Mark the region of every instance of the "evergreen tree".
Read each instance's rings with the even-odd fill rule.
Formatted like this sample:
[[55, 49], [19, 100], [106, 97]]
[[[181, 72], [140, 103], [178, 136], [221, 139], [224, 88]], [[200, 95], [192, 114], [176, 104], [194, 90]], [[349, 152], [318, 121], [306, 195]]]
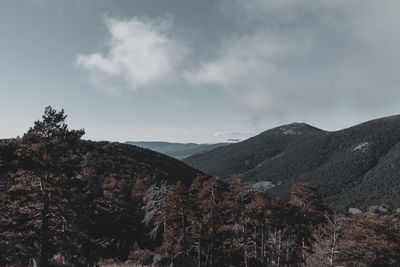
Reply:
[[245, 227], [241, 224], [242, 220], [241, 220], [244, 215], [245, 207], [251, 200], [250, 185], [243, 181], [243, 175], [233, 175], [229, 187], [224, 193], [224, 197], [222, 205], [223, 209], [222, 208], [223, 221], [224, 225], [222, 228], [224, 251], [227, 261], [230, 261], [232, 265], [236, 264], [239, 262], [243, 261], [244, 245], [244, 233]]
[[201, 267], [204, 259], [204, 241], [206, 233], [205, 232], [206, 230], [204, 226], [203, 220], [204, 214], [201, 205], [201, 199], [199, 199], [199, 195], [203, 188], [204, 183], [209, 179], [204, 176], [198, 175], [193, 181], [188, 191], [190, 200], [190, 212], [189, 216], [190, 226], [190, 234], [192, 238], [192, 242], [191, 249], [195, 254], [197, 266]]
[[202, 224], [202, 229], [204, 232], [204, 239], [203, 243], [205, 248], [205, 260], [204, 265], [208, 267], [216, 266], [216, 262], [221, 259], [217, 258], [222, 255], [222, 238], [220, 234], [219, 229], [223, 223], [222, 211], [223, 195], [223, 189], [222, 184], [219, 180], [215, 179], [209, 179], [204, 182], [201, 190], [198, 195], [198, 207], [203, 215]]
[[[269, 223], [267, 219], [267, 215], [269, 208], [269, 200], [266, 195], [262, 192], [256, 192], [253, 197], [252, 201], [245, 206], [245, 211], [242, 223], [245, 229], [245, 237], [244, 248], [245, 252], [244, 256], [245, 258], [246, 266], [251, 265], [257, 266], [265, 264], [266, 250], [266, 245], [269, 233], [268, 232]], [[250, 264], [248, 263], [250, 260]]]
[[166, 228], [163, 234], [163, 246], [160, 248], [162, 252], [172, 256], [179, 251], [183, 251], [187, 253], [190, 243], [188, 233], [189, 226], [188, 219], [188, 208], [190, 205], [187, 189], [182, 182], [179, 181], [175, 186], [172, 186], [168, 194], [166, 204], [160, 209], [160, 213], [156, 217], [156, 221], [161, 222], [165, 221]]
[[147, 241], [146, 229], [141, 222], [145, 212], [140, 208], [144, 206], [143, 199], [148, 187], [148, 179], [133, 178], [128, 175], [117, 175], [113, 173], [103, 177], [94, 170], [93, 167], [88, 166], [83, 175], [87, 185], [85, 188], [85, 197], [88, 204], [87, 210], [81, 214], [86, 217], [81, 222], [82, 232], [88, 235], [89, 241], [85, 243], [86, 253], [95, 259], [112, 257], [121, 260], [126, 260], [135, 242], [141, 245]]
[[[2, 192], [2, 202], [7, 201], [13, 202], [13, 206], [8, 206], [11, 210], [7, 213], [11, 219], [8, 224], [1, 226], [7, 228], [9, 232], [15, 233], [8, 235], [16, 237], [13, 250], [22, 250], [26, 249], [25, 245], [32, 246], [27, 249], [33, 255], [39, 252], [40, 266], [48, 267], [48, 258], [57, 253], [68, 255], [80, 255], [76, 240], [79, 238], [75, 235], [77, 226], [74, 206], [80, 201], [79, 194], [75, 194], [82, 186], [82, 182], [75, 177], [79, 170], [79, 159], [74, 152], [77, 148], [81, 137], [85, 132], [81, 130], [69, 130], [65, 122], [66, 116], [63, 110], [59, 112], [49, 106], [45, 108], [42, 120], [36, 121], [23, 138], [16, 140], [17, 144], [13, 154], [20, 170], [11, 174], [8, 180], [8, 190]], [[77, 256], [71, 256], [70, 261], [78, 261]]]
[[312, 186], [307, 183], [300, 183], [293, 186], [291, 190], [290, 199], [289, 203], [299, 208], [301, 213], [301, 218], [298, 219], [302, 222], [299, 226], [298, 231], [302, 239], [301, 243], [301, 256], [304, 263], [307, 253], [310, 249], [311, 245], [310, 242], [312, 238], [312, 233], [315, 228], [322, 223], [325, 223], [325, 214], [328, 210], [323, 204], [322, 198], [318, 192], [316, 187]]

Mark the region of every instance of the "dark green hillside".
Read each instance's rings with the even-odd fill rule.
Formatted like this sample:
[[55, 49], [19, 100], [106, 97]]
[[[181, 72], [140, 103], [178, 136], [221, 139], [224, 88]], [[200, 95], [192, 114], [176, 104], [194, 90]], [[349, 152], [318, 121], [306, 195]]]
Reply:
[[100, 142], [82, 141], [80, 148], [81, 155], [83, 160], [81, 164], [85, 168], [89, 167], [97, 170], [105, 176], [112, 173], [119, 174], [127, 174], [131, 175], [132, 179], [137, 178], [148, 178], [154, 181], [166, 180], [172, 183], [176, 183], [177, 181], [181, 181], [186, 185], [190, 185], [192, 181], [200, 171], [196, 170], [182, 162], [160, 153], [155, 152], [151, 150], [130, 145], [119, 143]]
[[294, 123], [287, 125], [281, 126], [264, 132], [256, 136], [241, 142], [212, 150], [212, 151], [194, 155], [184, 160], [186, 163], [204, 171], [214, 176], [218, 176], [224, 180], [229, 179], [232, 174], [241, 173], [245, 173], [255, 168], [266, 160], [271, 159], [278, 158], [283, 151], [290, 145], [298, 140], [303, 140], [323, 132], [323, 131], [303, 123]]
[[[235, 173], [243, 173], [248, 181], [256, 182], [263, 181], [273, 182], [274, 187], [267, 192], [273, 196], [288, 197], [290, 188], [295, 184], [301, 182], [308, 182], [317, 187], [327, 201], [336, 206], [342, 207], [355, 205], [364, 207], [369, 205], [385, 203], [400, 206], [400, 197], [397, 193], [400, 185], [400, 167], [398, 163], [400, 151], [400, 116], [393, 116], [367, 122], [350, 128], [334, 132], [327, 132], [303, 125], [303, 134], [294, 134], [296, 125], [287, 125], [270, 130], [248, 140], [199, 155], [195, 155], [185, 160], [185, 162], [208, 173], [227, 179], [231, 175]], [[283, 129], [293, 129], [293, 134], [284, 134]]]

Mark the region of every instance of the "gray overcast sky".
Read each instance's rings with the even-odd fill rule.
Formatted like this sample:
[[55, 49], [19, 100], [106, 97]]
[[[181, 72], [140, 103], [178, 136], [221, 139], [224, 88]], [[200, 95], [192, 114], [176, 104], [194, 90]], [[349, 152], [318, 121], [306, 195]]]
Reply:
[[256, 0], [118, 0], [3, 0], [0, 5], [0, 121], [1, 125], [0, 138], [21, 136], [41, 115], [46, 104], [65, 109], [69, 116], [68, 121], [71, 128], [86, 128], [86, 139], [123, 141], [130, 140], [154, 140], [188, 142], [215, 142], [238, 137], [246, 137], [272, 127], [296, 121], [305, 122], [327, 130], [340, 129], [369, 119], [400, 113], [400, 73], [400, 0], [325, 0], [282, 0], [278, 1]]

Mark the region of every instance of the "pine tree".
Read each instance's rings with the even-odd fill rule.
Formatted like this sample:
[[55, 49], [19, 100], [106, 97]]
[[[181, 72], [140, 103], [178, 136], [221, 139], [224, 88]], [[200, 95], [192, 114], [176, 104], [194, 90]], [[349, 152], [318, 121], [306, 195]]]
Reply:
[[155, 218], [157, 222], [165, 222], [166, 228], [163, 234], [163, 246], [160, 248], [162, 252], [172, 256], [179, 251], [187, 252], [190, 244], [188, 233], [189, 226], [188, 219], [189, 199], [187, 189], [182, 182], [179, 181], [175, 186], [172, 186], [168, 194], [166, 204], [160, 209], [160, 213]]
[[293, 186], [291, 190], [290, 199], [289, 203], [299, 208], [302, 217], [298, 219], [302, 221], [302, 227], [297, 230], [302, 237], [301, 252], [302, 261], [304, 262], [306, 258], [307, 251], [309, 250], [311, 245], [309, 241], [311, 240], [313, 230], [322, 223], [325, 223], [325, 214], [328, 210], [323, 204], [322, 198], [315, 187], [307, 183], [301, 183]]
[[190, 233], [192, 240], [191, 250], [195, 252], [196, 256], [196, 263], [198, 267], [202, 266], [204, 255], [204, 244], [205, 240], [206, 230], [204, 226], [203, 219], [204, 214], [201, 205], [201, 199], [199, 199], [199, 195], [203, 188], [204, 183], [209, 179], [204, 176], [198, 175], [193, 181], [189, 189], [188, 190], [190, 202], [190, 211], [189, 215], [190, 227]]
[[307, 183], [299, 183], [301, 184], [296, 184], [292, 187], [290, 197], [290, 204], [297, 206], [303, 210], [309, 212], [308, 217], [309, 215], [309, 220], [315, 223], [319, 223], [325, 219], [324, 213], [325, 215], [326, 208], [323, 204], [322, 198], [315, 187], [310, 185]]
[[81, 137], [85, 132], [81, 130], [69, 130], [65, 122], [66, 116], [63, 110], [59, 112], [49, 106], [45, 110], [41, 120], [35, 122], [33, 127], [20, 139], [15, 140], [17, 144], [14, 152], [14, 156], [19, 172], [9, 172], [8, 181], [8, 190], [2, 193], [2, 202], [9, 200], [14, 204], [8, 214], [12, 219], [6, 227], [14, 238], [14, 250], [26, 250], [25, 245], [29, 245], [28, 251], [32, 250], [31, 255], [39, 252], [40, 266], [48, 266], [48, 258], [57, 253], [65, 253], [69, 255], [79, 255], [75, 236], [76, 228], [74, 204], [81, 200], [75, 192], [82, 187], [81, 181], [75, 177], [79, 170], [79, 159], [74, 152], [77, 148]]
[[140, 179], [136, 177], [131, 177], [127, 174], [118, 175], [111, 173], [105, 176], [100, 175], [92, 166], [87, 166], [83, 173], [83, 179], [88, 183], [84, 190], [87, 206], [86, 210], [82, 212], [81, 233], [86, 234], [89, 240], [85, 242], [86, 255], [90, 255], [91, 259], [95, 259], [111, 257], [117, 258], [121, 260], [126, 260], [132, 248], [132, 244], [136, 242], [140, 245], [147, 241], [146, 236], [147, 230], [141, 222], [145, 212], [140, 208], [144, 206], [143, 199], [148, 187], [149, 179]]
[[245, 206], [245, 211], [242, 223], [245, 229], [245, 240], [244, 244], [245, 254], [245, 262], [248, 262], [250, 260], [251, 265], [261, 265], [265, 264], [266, 250], [266, 242], [268, 238], [268, 231], [269, 223], [267, 219], [267, 215], [269, 208], [270, 201], [266, 195], [262, 192], [256, 192], [253, 197], [252, 201]]
[[228, 190], [225, 191], [223, 196], [222, 211], [224, 225], [222, 228], [224, 248], [224, 253], [232, 265], [244, 260], [242, 254], [244, 253], [243, 249], [244, 235], [244, 227], [241, 223], [241, 219], [244, 215], [245, 207], [251, 200], [250, 185], [243, 181], [243, 175], [234, 175], [231, 182], [230, 182]]
[[219, 180], [215, 179], [209, 179], [204, 182], [201, 190], [198, 195], [198, 206], [201, 211], [203, 215], [202, 225], [202, 229], [205, 233], [204, 238], [204, 245], [206, 249], [204, 266], [216, 266], [216, 262], [218, 261], [218, 256], [222, 254], [221, 252], [222, 248], [222, 239], [219, 232], [219, 228], [223, 223], [222, 211], [223, 193], [223, 189], [222, 184]]

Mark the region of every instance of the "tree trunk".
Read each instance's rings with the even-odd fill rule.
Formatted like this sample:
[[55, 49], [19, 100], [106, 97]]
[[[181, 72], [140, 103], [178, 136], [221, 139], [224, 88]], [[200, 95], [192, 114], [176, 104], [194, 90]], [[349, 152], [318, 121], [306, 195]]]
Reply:
[[277, 265], [278, 267], [280, 266], [281, 250], [281, 230], [278, 230], [278, 252]]
[[248, 267], [247, 252], [246, 248], [244, 251], [244, 257], [245, 267]]
[[198, 249], [198, 267], [201, 267], [201, 260], [202, 254], [201, 256], [202, 241], [201, 243], [202, 239], [202, 225], [200, 222], [199, 233]]
[[264, 259], [265, 257], [264, 253], [265, 255], [264, 246], [264, 229], [261, 234], [261, 260], [263, 265], [265, 264], [265, 260]]
[[184, 250], [186, 254], [187, 251], [187, 236], [186, 229], [185, 216], [183, 202], [181, 199], [181, 221], [183, 230], [184, 246]]
[[258, 260], [258, 255], [257, 251], [258, 253], [257, 244], [257, 229], [255, 226], [254, 233], [254, 259], [257, 260]]
[[208, 267], [209, 265], [209, 259], [210, 251], [210, 247], [208, 246], [206, 258], [205, 265], [206, 266]]
[[49, 255], [48, 237], [49, 227], [48, 221], [49, 203], [48, 194], [46, 190], [42, 187], [43, 184], [41, 180], [41, 183], [43, 207], [41, 215], [41, 219], [42, 223], [40, 233], [41, 234], [40, 241], [40, 247], [41, 245], [40, 252], [39, 267], [48, 267], [49, 265], [48, 261]]

